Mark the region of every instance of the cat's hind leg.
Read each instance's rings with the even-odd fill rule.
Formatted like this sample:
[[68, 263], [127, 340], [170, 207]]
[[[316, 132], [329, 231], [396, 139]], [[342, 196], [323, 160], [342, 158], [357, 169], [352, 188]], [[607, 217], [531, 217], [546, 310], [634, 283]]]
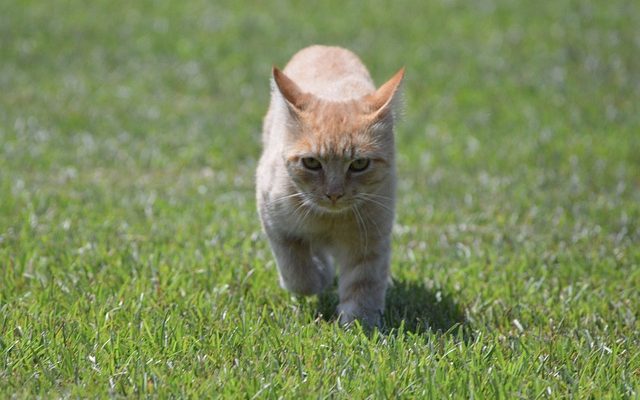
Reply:
[[332, 281], [333, 277], [333, 268], [328, 259], [318, 253], [314, 253], [309, 242], [299, 238], [282, 236], [273, 233], [268, 235], [270, 244], [277, 263], [280, 281], [280, 285], [284, 288], [298, 295], [312, 295], [321, 293]]

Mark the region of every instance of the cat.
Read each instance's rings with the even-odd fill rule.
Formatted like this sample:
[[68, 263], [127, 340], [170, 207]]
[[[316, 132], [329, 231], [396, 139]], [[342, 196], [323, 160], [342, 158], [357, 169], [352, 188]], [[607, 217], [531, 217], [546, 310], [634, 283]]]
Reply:
[[394, 219], [396, 182], [394, 132], [395, 111], [404, 74], [404, 67], [377, 90], [367, 69], [355, 54], [345, 48], [314, 45], [303, 49], [294, 55], [283, 71], [273, 66], [271, 102], [263, 124], [263, 152], [258, 165], [256, 177], [257, 206], [261, 222], [277, 264], [281, 286], [298, 295], [317, 295], [333, 283], [335, 266], [338, 270], [339, 322], [345, 326], [357, 319], [365, 326], [380, 326], [389, 278], [392, 227]]

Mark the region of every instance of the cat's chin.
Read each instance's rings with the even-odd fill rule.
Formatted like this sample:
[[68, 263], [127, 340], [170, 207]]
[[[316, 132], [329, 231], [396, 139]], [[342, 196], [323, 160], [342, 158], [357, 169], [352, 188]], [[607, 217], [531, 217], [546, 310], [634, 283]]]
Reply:
[[314, 205], [317, 211], [324, 214], [337, 215], [345, 213], [350, 210], [351, 207], [348, 205], [332, 205], [316, 204], [318, 203], [314, 204]]

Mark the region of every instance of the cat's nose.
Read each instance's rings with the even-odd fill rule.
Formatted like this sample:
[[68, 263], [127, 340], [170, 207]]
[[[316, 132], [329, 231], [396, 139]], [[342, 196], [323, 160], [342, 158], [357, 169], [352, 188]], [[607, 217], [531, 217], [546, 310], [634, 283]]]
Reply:
[[331, 201], [335, 203], [336, 201], [342, 197], [343, 197], [343, 193], [325, 193], [326, 197], [330, 199]]

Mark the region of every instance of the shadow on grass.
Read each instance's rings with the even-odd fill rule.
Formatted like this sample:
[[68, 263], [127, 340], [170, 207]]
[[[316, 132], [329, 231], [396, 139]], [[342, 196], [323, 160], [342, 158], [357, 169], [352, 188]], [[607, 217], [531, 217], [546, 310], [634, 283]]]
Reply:
[[[461, 328], [463, 336], [468, 337], [468, 332], [464, 312], [449, 294], [444, 293], [440, 290], [428, 289], [423, 283], [403, 280], [394, 280], [387, 292], [385, 313], [383, 317], [382, 332], [387, 333], [397, 332], [402, 326], [403, 332], [418, 333], [435, 332], [449, 334], [458, 334]], [[338, 304], [338, 297], [336, 291], [329, 291], [318, 297], [316, 312], [325, 320], [330, 321], [336, 318], [335, 311]]]
[[404, 332], [418, 333], [429, 331], [444, 333], [457, 333], [459, 327], [465, 328], [465, 317], [463, 311], [450, 295], [439, 290], [426, 288], [423, 283], [403, 280], [399, 281], [394, 280], [387, 292], [383, 331], [398, 329], [404, 324]]

